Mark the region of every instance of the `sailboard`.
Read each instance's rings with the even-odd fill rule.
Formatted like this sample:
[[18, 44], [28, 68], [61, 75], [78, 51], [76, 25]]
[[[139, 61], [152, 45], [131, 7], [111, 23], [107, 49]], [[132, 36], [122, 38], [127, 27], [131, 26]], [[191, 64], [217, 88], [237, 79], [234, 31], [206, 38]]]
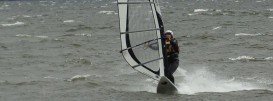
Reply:
[[[163, 37], [164, 29], [160, 8], [158, 0], [117, 0], [117, 4], [119, 9], [120, 31], [121, 43], [121, 52], [124, 58], [132, 68], [158, 81], [165, 76], [164, 72], [165, 64], [166, 66], [165, 42]], [[155, 46], [157, 48], [151, 48]]]

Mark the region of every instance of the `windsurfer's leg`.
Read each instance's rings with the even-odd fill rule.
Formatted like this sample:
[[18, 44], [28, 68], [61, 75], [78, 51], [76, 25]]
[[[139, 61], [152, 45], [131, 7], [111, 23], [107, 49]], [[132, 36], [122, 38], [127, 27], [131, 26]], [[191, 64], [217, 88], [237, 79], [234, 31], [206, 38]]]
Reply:
[[174, 78], [173, 74], [176, 70], [177, 69], [179, 64], [179, 60], [177, 60], [173, 62], [168, 66], [170, 67], [166, 68], [165, 72], [165, 76], [171, 81], [174, 83]]
[[166, 69], [165, 71], [165, 75], [170, 81], [174, 83], [174, 78], [171, 72], [170, 73], [170, 69]]
[[177, 61], [172, 62], [169, 67], [168, 70], [169, 71], [171, 75], [176, 71], [179, 65], [179, 60], [175, 60]]
[[174, 83], [175, 82], [174, 79], [173, 75], [169, 75], [169, 77], [168, 77], [171, 82]]

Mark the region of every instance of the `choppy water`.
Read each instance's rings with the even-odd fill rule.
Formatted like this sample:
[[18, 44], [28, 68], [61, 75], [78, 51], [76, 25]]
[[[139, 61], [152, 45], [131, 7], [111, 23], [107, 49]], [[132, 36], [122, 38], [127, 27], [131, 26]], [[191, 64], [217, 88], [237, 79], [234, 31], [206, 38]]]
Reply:
[[231, 100], [244, 101], [255, 101], [259, 100], [268, 101], [272, 101], [273, 79], [273, 45], [273, 0], [165, 0], [161, 2], [163, 18], [166, 28], [174, 31], [176, 37], [179, 41], [179, 45], [182, 51], [180, 55], [180, 66], [178, 70], [175, 74], [176, 81], [179, 88], [180, 94], [174, 95], [163, 95], [155, 93], [156, 82], [134, 71], [127, 64], [119, 53], [120, 47], [118, 21], [117, 8], [114, 0], [33, 0], [0, 0], [0, 97], [0, 101], [35, 101], [39, 100], [43, 101], [105, 101], [109, 100], [114, 101], [152, 101], [157, 100], [162, 101], [171, 100], [182, 101], [186, 100], [197, 101]]

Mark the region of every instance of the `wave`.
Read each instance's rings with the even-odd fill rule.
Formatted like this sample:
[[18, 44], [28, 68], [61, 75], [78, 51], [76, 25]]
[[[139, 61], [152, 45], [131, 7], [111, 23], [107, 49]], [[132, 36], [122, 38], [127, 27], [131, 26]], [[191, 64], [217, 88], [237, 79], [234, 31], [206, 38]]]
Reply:
[[235, 36], [259, 36], [264, 35], [260, 33], [254, 34], [242, 33], [237, 33], [239, 34], [235, 34]]
[[114, 14], [116, 15], [119, 14], [114, 11], [100, 11], [97, 13], [102, 14], [111, 15]]
[[84, 74], [86, 75], [76, 75], [72, 77], [71, 78], [66, 80], [66, 81], [73, 82], [78, 81], [85, 80], [89, 77], [91, 76], [88, 74]]
[[270, 9], [266, 9], [269, 11], [273, 12], [273, 8], [268, 8]]
[[197, 15], [212, 16], [240, 16], [238, 17], [245, 16], [255, 16], [260, 15], [266, 17], [270, 16], [268, 15], [271, 11], [272, 9], [257, 10], [253, 9], [242, 10], [226, 9], [208, 9], [204, 8], [202, 9], [194, 9], [190, 11], [192, 12], [187, 15], [192, 16]]
[[[91, 65], [92, 63], [89, 59], [79, 58], [73, 58], [75, 59], [66, 60], [66, 63], [73, 64], [86, 65]], [[71, 46], [76, 47], [80, 47], [83, 45], [79, 44], [75, 44], [77, 43], [73, 44], [70, 44]]]
[[10, 5], [4, 4], [2, 5], [1, 3], [0, 10], [7, 9], [8, 9]]
[[44, 81], [23, 81], [19, 82], [7, 81], [0, 81], [0, 85], [9, 85], [20, 86], [31, 85], [44, 84], [48, 82]]
[[35, 37], [44, 39], [48, 38], [48, 36], [35, 36]]
[[31, 35], [25, 34], [17, 34], [16, 37], [33, 37]]
[[76, 21], [73, 20], [66, 20], [62, 22], [66, 23], [72, 23]]
[[272, 61], [273, 59], [273, 57], [269, 57], [261, 58], [249, 56], [238, 56], [240, 57], [233, 58], [229, 58], [229, 60], [236, 61]]
[[255, 58], [250, 56], [240, 56], [236, 58], [229, 58], [229, 59], [234, 61], [239, 60], [255, 60]]
[[43, 39], [50, 38], [48, 36], [38, 35], [39, 36], [34, 36], [27, 34], [18, 34], [14, 36], [19, 37], [34, 37]]
[[216, 27], [215, 27], [211, 30], [215, 30], [223, 28], [221, 27], [223, 26], [218, 26]]
[[33, 16], [27, 15], [21, 15], [25, 18], [31, 18]]
[[25, 24], [24, 22], [20, 22], [18, 21], [14, 23], [5, 24], [1, 24], [3, 27], [16, 26], [26, 25]]
[[75, 34], [75, 36], [82, 36], [91, 37], [93, 35], [91, 34], [83, 33], [81, 34]]
[[68, 32], [75, 32], [83, 30], [84, 31], [85, 30], [89, 31], [93, 29], [93, 28], [88, 26], [82, 25], [77, 25], [76, 28], [72, 28], [65, 31]]
[[208, 9], [194, 9], [194, 11], [195, 13], [200, 12], [206, 12], [210, 10]]

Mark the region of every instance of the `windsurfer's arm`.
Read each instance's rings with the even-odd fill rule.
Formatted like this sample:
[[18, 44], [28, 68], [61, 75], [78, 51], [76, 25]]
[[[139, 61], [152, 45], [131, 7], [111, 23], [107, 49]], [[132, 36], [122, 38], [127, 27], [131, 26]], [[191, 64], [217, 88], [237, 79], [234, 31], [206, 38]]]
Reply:
[[153, 50], [158, 50], [159, 48], [157, 43], [146, 43], [146, 47], [148, 47]]
[[176, 39], [172, 39], [174, 40], [171, 40], [171, 44], [174, 48], [174, 51], [178, 53], [179, 53], [180, 49], [179, 48], [178, 43]]

